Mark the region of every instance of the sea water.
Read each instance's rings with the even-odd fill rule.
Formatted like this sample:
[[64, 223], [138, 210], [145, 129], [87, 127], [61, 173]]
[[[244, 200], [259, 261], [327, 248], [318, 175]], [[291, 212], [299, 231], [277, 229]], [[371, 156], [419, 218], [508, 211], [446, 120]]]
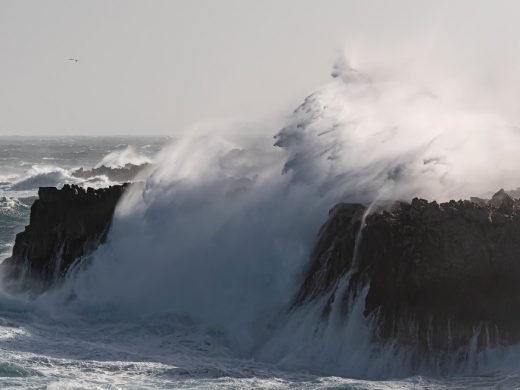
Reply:
[[[277, 278], [253, 259], [244, 268], [238, 263], [229, 263], [218, 257], [212, 260], [210, 254], [229, 244], [230, 237], [220, 236], [208, 250], [200, 253], [183, 247], [164, 253], [168, 247], [147, 236], [151, 230], [121, 230], [123, 222], [134, 222], [124, 208], [117, 213], [112, 241], [97, 255], [112, 272], [106, 280], [90, 280], [100, 276], [104, 270], [98, 262], [82, 277], [69, 279], [63, 285], [37, 299], [0, 292], [0, 388], [99, 389], [223, 388], [310, 389], [433, 389], [486, 388], [507, 389], [520, 387], [519, 365], [514, 351], [503, 351], [502, 359], [477, 369], [439, 375], [432, 369], [430, 374], [391, 370], [399, 365], [399, 356], [368, 356], [370, 347], [365, 345], [363, 324], [342, 328], [341, 322], [329, 323], [321, 336], [316, 336], [317, 319], [311, 306], [298, 313], [289, 313], [283, 307], [290, 297], [279, 297], [280, 305], [273, 305], [277, 294], [289, 294], [282, 279], [278, 288], [270, 282]], [[28, 222], [31, 204], [36, 198], [38, 186], [59, 186], [71, 182], [88, 186], [103, 186], [111, 183], [105, 178], [75, 179], [70, 170], [79, 167], [92, 168], [104, 160], [119, 163], [153, 161], [156, 154], [169, 140], [162, 138], [73, 138], [10, 138], [0, 138], [0, 250], [3, 259], [9, 255], [16, 235]], [[179, 200], [180, 204], [165, 201], [163, 192], [160, 198], [154, 198], [145, 210], [137, 211], [139, 221], [153, 229], [163, 228], [157, 237], [165, 239], [161, 234], [182, 234], [165, 226], [163, 219], [157, 226], [151, 221], [162, 208], [155, 209], [157, 202], [170, 210], [167, 215], [177, 216], [188, 233], [194, 234], [201, 225], [185, 222], [211, 216], [220, 224], [219, 214], [211, 207]], [[119, 235], [138, 233], [145, 233], [139, 246], [147, 245], [156, 258], [142, 258], [147, 251], [137, 251], [129, 255], [119, 246], [126, 243]], [[286, 249], [264, 248], [264, 242], [272, 239], [271, 234], [257, 235], [259, 244], [252, 246], [257, 253], [285, 257]], [[249, 214], [236, 214], [237, 210], [227, 209], [232, 218], [225, 227], [241, 240], [247, 237], [234, 229], [234, 223], [247, 224]], [[303, 257], [306, 249], [297, 247], [297, 239], [288, 234], [292, 244], [289, 251]], [[355, 360], [371, 364], [378, 369], [353, 371]], [[208, 242], [216, 231], [210, 225], [207, 232], [198, 230], [199, 238]], [[276, 269], [276, 273], [285, 277], [295, 272], [290, 264]], [[228, 178], [229, 189], [246, 191], [240, 182]], [[147, 275], [158, 284], [141, 291], [138, 283], [147, 283]], [[130, 274], [145, 266], [158, 271], [149, 270], [133, 280]], [[233, 151], [231, 160], [219, 159], [224, 165], [241, 160]], [[192, 258], [179, 263], [172, 257], [192, 254]], [[265, 302], [247, 289], [264, 291]], [[280, 221], [273, 221], [282, 226], [272, 234], [288, 231]], [[256, 199], [254, 205], [264, 214], [262, 203]], [[133, 285], [125, 285], [124, 278], [131, 277]], [[248, 251], [241, 251], [240, 256], [253, 256]], [[200, 308], [206, 301], [220, 313], [210, 307]], [[133, 199], [125, 200], [127, 208], [132, 205]], [[213, 193], [214, 200], [218, 203], [220, 194]], [[233, 288], [222, 287], [223, 282], [230, 284]], [[179, 170], [186, 168], [177, 160]], [[295, 284], [301, 274], [296, 271]], [[247, 202], [239, 207], [252, 207]], [[97, 296], [92, 286], [101, 292]], [[182, 200], [183, 192], [176, 194]]]

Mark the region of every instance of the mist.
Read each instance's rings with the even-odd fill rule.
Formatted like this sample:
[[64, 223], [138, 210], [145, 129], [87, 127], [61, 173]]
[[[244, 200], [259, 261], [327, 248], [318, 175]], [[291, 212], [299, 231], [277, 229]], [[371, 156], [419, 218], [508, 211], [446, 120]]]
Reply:
[[[382, 64], [378, 52], [371, 57], [369, 48], [351, 58], [348, 51], [331, 66], [331, 80], [306, 97], [281, 127], [264, 136], [237, 141], [235, 135], [241, 128], [205, 126], [191, 136], [174, 141], [156, 156], [150, 172], [142, 184], [134, 184], [118, 206], [107, 242], [94, 253], [90, 266], [73, 271], [62, 287], [40, 298], [44, 306], [66, 308], [75, 313], [107, 311], [127, 318], [173, 313], [191, 319], [222, 335], [226, 345], [238, 353], [248, 355], [264, 345], [281, 319], [285, 316], [301, 280], [314, 242], [330, 208], [339, 202], [361, 202], [367, 204], [379, 200], [409, 200], [416, 196], [443, 201], [479, 195], [504, 187], [511, 188], [518, 186], [516, 171], [519, 157], [515, 147], [519, 140], [518, 130], [506, 112], [491, 106], [483, 110], [476, 89], [485, 94], [485, 87], [469, 78], [458, 83], [443, 77], [443, 69], [431, 61], [405, 62], [407, 51]], [[261, 356], [273, 357], [264, 349]]]
[[[298, 311], [290, 311], [317, 237], [330, 209], [340, 202], [410, 201], [414, 196], [439, 201], [489, 195], [500, 188], [520, 188], [518, 176], [520, 129], [517, 107], [520, 77], [515, 70], [520, 63], [513, 38], [517, 35], [516, 3], [440, 2], [421, 4], [405, 1], [384, 5], [371, 2], [251, 2], [157, 2], [144, 13], [136, 2], [123, 9], [97, 1], [71, 6], [58, 2], [42, 11], [46, 23], [60, 15], [60, 24], [46, 28], [35, 15], [23, 22], [38, 25], [41, 52], [33, 52], [34, 29], [13, 41], [1, 41], [16, 61], [0, 65], [0, 74], [7, 86], [0, 96], [6, 115], [0, 115], [0, 132], [31, 134], [137, 134], [157, 132], [176, 136], [155, 157], [145, 156], [130, 146], [113, 148], [97, 165], [120, 167], [129, 162], [151, 163], [119, 201], [106, 241], [87, 257], [79, 259], [58, 284], [33, 300], [38, 314], [60, 321], [90, 321], [91, 317], [139, 324], [152, 318], [162, 325], [195, 328], [235, 357], [256, 358], [288, 368], [318, 369], [326, 374], [383, 377], [411, 374], [411, 369], [389, 351], [374, 361], [370, 332], [359, 302], [352, 302], [353, 322], [334, 322], [342, 310], [338, 302], [331, 310], [331, 323], [320, 323], [325, 298]], [[16, 185], [22, 190], [68, 180], [67, 171], [56, 169], [34, 169]], [[4, 29], [13, 35], [21, 26], [10, 21], [22, 11], [13, 3], [8, 3]], [[340, 297], [349, 284], [343, 279], [329, 297]], [[73, 15], [91, 20], [77, 26], [65, 17]], [[69, 35], [63, 34], [71, 25], [78, 29]], [[94, 24], [100, 27], [91, 37], [91, 28]], [[67, 63], [69, 56], [80, 61]], [[359, 350], [351, 353], [353, 342]]]

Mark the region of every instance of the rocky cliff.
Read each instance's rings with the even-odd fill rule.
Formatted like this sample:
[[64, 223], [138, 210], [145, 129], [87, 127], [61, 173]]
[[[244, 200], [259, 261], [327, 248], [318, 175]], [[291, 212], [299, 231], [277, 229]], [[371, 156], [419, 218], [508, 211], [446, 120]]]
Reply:
[[147, 163], [139, 165], [129, 163], [124, 166], [118, 168], [114, 168], [103, 166], [86, 170], [82, 168], [77, 169], [72, 172], [73, 176], [86, 179], [96, 176], [106, 176], [109, 180], [117, 182], [130, 182], [134, 180], [138, 174], [151, 165]]
[[106, 239], [116, 205], [127, 185], [119, 185], [100, 189], [84, 188], [73, 185], [66, 185], [61, 189], [50, 187], [43, 187], [39, 189], [38, 198], [31, 207], [30, 222], [23, 232], [17, 234], [11, 258], [5, 260], [1, 265], [6, 284], [13, 289], [30, 290], [34, 292], [41, 292], [64, 275], [75, 261], [88, 254]]
[[[306, 276], [295, 301], [297, 307], [336, 290], [342, 280], [349, 279], [348, 287], [341, 298], [346, 308], [353, 299], [364, 299], [364, 316], [372, 323], [373, 339], [382, 344], [392, 341], [411, 346], [420, 351], [451, 351], [473, 343], [477, 348], [489, 345], [520, 343], [520, 202], [501, 190], [489, 200], [474, 198], [470, 201], [430, 202], [416, 198], [410, 203], [399, 202], [368, 207], [360, 204], [339, 204], [332, 209], [328, 220], [322, 228], [313, 252]], [[39, 198], [32, 204], [30, 223], [16, 238], [12, 255], [0, 265], [10, 288], [39, 293], [55, 283], [106, 239], [115, 208], [126, 186], [115, 186], [96, 190], [66, 185], [60, 190], [53, 188], [39, 188]], [[328, 309], [325, 305], [322, 315], [327, 316]], [[359, 294], [362, 289], [368, 292], [366, 296]]]
[[376, 208], [369, 213], [363, 204], [340, 204], [331, 210], [329, 219], [322, 229], [305, 278], [295, 304], [300, 305], [335, 289], [342, 278], [349, 278], [350, 283], [343, 299], [346, 305], [360, 292], [362, 287], [369, 288], [364, 303], [364, 315], [373, 323], [373, 337], [380, 343], [397, 340], [400, 344], [412, 346], [420, 350], [447, 351], [468, 345], [472, 342], [478, 347], [494, 344], [520, 343], [520, 203], [501, 190], [488, 201], [476, 198], [471, 201], [452, 201], [440, 204], [416, 198], [410, 203], [397, 203]]

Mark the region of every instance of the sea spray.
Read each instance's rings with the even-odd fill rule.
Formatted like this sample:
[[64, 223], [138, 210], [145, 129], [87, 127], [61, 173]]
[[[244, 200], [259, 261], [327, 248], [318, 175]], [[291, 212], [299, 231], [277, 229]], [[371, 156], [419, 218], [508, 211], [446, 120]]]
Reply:
[[[421, 371], [422, 363], [414, 365], [412, 356], [390, 344], [375, 350], [370, 337], [370, 319], [363, 316], [365, 289], [345, 308], [342, 293], [351, 281], [346, 279], [331, 293], [289, 312], [320, 225], [325, 219], [327, 210], [339, 201], [405, 200], [417, 196], [440, 199], [468, 196], [503, 186], [511, 186], [516, 173], [518, 133], [501, 115], [472, 110], [426, 78], [419, 83], [406, 77], [406, 69], [399, 69], [393, 78], [348, 67], [337, 68], [334, 80], [308, 97], [276, 136], [276, 148], [264, 150], [230, 141], [225, 135], [190, 137], [175, 143], [160, 154], [143, 185], [134, 185], [118, 207], [108, 241], [94, 255], [90, 267], [71, 276], [59, 290], [42, 298], [46, 302], [80, 313], [109, 309], [109, 313], [127, 318], [163, 313], [174, 313], [191, 319], [222, 336], [231, 349], [244, 356], [251, 356], [293, 367], [304, 367], [334, 374], [377, 377], [399, 376]], [[323, 309], [332, 298], [331, 314], [324, 320]], [[350, 313], [342, 317], [338, 314], [346, 310]]]
[[366, 220], [368, 216], [372, 211], [378, 199], [372, 201], [363, 213], [355, 240], [353, 253], [352, 260], [352, 265], [351, 267], [354, 272], [358, 270], [358, 254], [363, 234], [363, 230], [366, 225]]
[[[177, 142], [162, 153], [163, 162], [158, 164], [144, 184], [133, 186], [118, 208], [107, 244], [98, 250], [90, 268], [69, 281], [56, 298], [75, 296], [71, 305], [109, 307], [136, 314], [173, 311], [196, 319], [221, 332], [241, 351], [249, 351], [265, 338], [269, 329], [284, 312], [298, 285], [298, 274], [306, 260], [316, 232], [314, 221], [324, 218], [326, 206], [317, 199], [312, 209], [306, 209], [312, 191], [303, 187], [295, 188], [288, 185], [289, 176], [280, 175], [283, 151], [267, 152], [273, 156], [267, 160], [263, 150], [242, 151], [236, 144], [216, 138], [201, 138]], [[249, 167], [237, 163], [244, 152], [248, 153]]]
[[103, 166], [111, 168], [119, 168], [123, 167], [127, 164], [141, 165], [146, 163], [150, 163], [151, 161], [150, 157], [144, 155], [139, 153], [136, 148], [130, 145], [125, 148], [120, 149], [116, 149], [105, 156], [95, 165], [95, 169]]

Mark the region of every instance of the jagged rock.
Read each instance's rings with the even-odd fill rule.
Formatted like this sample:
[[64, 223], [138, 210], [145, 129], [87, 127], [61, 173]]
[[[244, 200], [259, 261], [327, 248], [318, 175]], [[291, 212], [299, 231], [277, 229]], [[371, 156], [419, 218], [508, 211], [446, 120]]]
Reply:
[[510, 214], [513, 210], [515, 202], [511, 196], [503, 189], [500, 189], [497, 193], [496, 192], [488, 203], [492, 206], [503, 211]]
[[488, 200], [478, 197], [470, 197], [470, 201], [479, 205], [480, 206], [486, 206], [488, 202]]
[[96, 176], [100, 176], [102, 175], [106, 176], [109, 180], [119, 182], [130, 182], [134, 180], [137, 175], [145, 169], [151, 165], [146, 163], [140, 165], [136, 165], [129, 163], [124, 166], [119, 168], [114, 168], [103, 166], [87, 170], [80, 168], [72, 172], [73, 176], [86, 179]]
[[421, 351], [447, 351], [469, 345], [474, 336], [479, 347], [489, 344], [507, 344], [520, 342], [520, 212], [513, 208], [514, 200], [503, 191], [499, 191], [487, 205], [468, 201], [452, 201], [440, 204], [415, 198], [410, 204], [403, 203], [389, 210], [377, 210], [366, 217], [364, 228], [359, 230], [366, 207], [359, 204], [339, 204], [331, 212], [328, 220], [321, 230], [318, 242], [312, 254], [310, 267], [294, 304], [298, 305], [335, 290], [340, 280], [350, 274], [350, 284], [342, 300], [347, 303], [366, 285], [368, 289], [365, 301], [364, 315], [373, 321], [374, 339], [381, 343], [396, 339], [399, 344], [414, 347]]
[[41, 292], [66, 273], [74, 262], [88, 254], [105, 240], [113, 215], [117, 203], [125, 189], [127, 185], [119, 185], [100, 189], [84, 188], [73, 185], [66, 185], [61, 189], [50, 187], [40, 187], [38, 194], [39, 198], [31, 206], [30, 222], [23, 232], [17, 234], [11, 257], [5, 260], [1, 265], [6, 285], [14, 289], [30, 290], [34, 292]]

